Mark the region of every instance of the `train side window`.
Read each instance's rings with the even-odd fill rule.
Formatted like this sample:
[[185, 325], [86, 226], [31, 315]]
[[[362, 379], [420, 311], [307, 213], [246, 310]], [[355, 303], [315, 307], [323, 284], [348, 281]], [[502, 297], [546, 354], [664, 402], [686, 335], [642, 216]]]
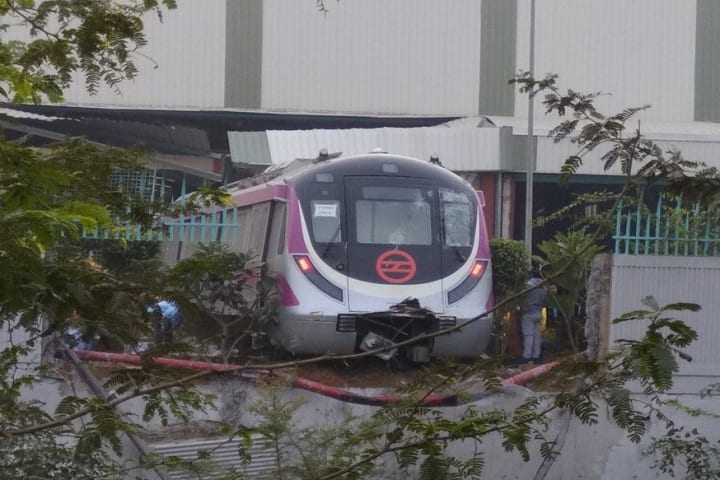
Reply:
[[342, 239], [340, 210], [340, 201], [328, 199], [326, 200], [311, 200], [312, 228], [314, 241], [318, 243], [341, 243]]
[[474, 231], [475, 217], [472, 204], [467, 195], [463, 192], [458, 192], [441, 188], [440, 191], [442, 222], [443, 222], [444, 242], [446, 246], [457, 247], [468, 247], [472, 245]]
[[247, 251], [259, 259], [262, 259], [264, 255], [264, 250], [270, 211], [270, 202], [265, 202], [263, 203], [253, 205], [252, 212], [252, 220], [247, 224], [251, 228]]
[[285, 217], [286, 207], [285, 203], [280, 202], [276, 202], [272, 210], [272, 215], [267, 253], [268, 258], [272, 258], [283, 253], [284, 249], [285, 223]]
[[226, 216], [226, 222], [231, 222], [233, 228], [228, 228], [223, 241], [227, 243], [230, 251], [241, 253], [246, 252], [249, 244], [250, 232], [250, 228], [249, 221], [251, 217], [251, 211], [252, 207], [241, 207], [236, 209], [228, 209]]
[[282, 214], [281, 215], [281, 220], [277, 251], [278, 255], [284, 254], [284, 249], [286, 238], [286, 227], [287, 221], [286, 204], [282, 202], [279, 206], [281, 209]]

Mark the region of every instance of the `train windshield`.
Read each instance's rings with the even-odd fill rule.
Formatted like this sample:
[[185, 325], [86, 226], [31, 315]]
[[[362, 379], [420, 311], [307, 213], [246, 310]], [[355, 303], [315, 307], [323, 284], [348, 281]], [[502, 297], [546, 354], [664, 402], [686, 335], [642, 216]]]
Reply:
[[441, 216], [443, 224], [444, 240], [445, 246], [452, 247], [468, 247], [472, 246], [476, 220], [475, 219], [475, 209], [471, 199], [467, 192], [440, 188], [439, 190], [441, 205]]
[[361, 244], [420, 245], [432, 245], [432, 201], [433, 193], [432, 189], [409, 187], [363, 186], [361, 190], [361, 196], [355, 201], [357, 242]]

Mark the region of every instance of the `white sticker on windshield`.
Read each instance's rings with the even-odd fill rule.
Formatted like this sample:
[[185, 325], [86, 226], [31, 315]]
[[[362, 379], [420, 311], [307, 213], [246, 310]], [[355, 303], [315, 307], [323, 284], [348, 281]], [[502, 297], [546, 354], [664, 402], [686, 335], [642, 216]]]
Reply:
[[338, 204], [324, 204], [314, 203], [313, 206], [313, 217], [331, 217], [335, 218], [338, 217]]

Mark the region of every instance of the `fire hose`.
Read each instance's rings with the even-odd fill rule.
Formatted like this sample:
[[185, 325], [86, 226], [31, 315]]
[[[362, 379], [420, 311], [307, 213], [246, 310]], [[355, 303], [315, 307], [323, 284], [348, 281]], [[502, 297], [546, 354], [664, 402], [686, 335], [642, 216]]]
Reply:
[[[264, 379], [281, 378], [288, 380], [289, 386], [312, 392], [341, 401], [360, 405], [381, 406], [404, 403], [413, 401], [424, 406], [445, 407], [461, 405], [488, 397], [497, 392], [481, 389], [441, 394], [433, 394], [418, 398], [410, 397], [406, 395], [384, 394], [370, 395], [320, 383], [306, 378], [280, 375], [269, 370], [250, 369], [237, 365], [160, 357], [154, 357], [150, 360], [153, 365], [187, 370], [225, 372], [236, 371], [240, 377], [250, 381], [259, 381]], [[80, 358], [87, 361], [141, 365], [149, 361], [138, 355], [82, 350], [71, 350]], [[501, 391], [516, 386], [524, 385], [550, 372], [560, 364], [562, 360], [556, 360], [516, 374], [502, 380], [500, 386]]]

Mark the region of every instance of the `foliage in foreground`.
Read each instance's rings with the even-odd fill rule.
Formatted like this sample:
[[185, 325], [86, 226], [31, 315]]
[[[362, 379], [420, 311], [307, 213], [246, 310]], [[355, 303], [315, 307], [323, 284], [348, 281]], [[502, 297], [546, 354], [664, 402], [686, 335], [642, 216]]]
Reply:
[[98, 451], [88, 455], [77, 455], [73, 447], [59, 443], [52, 432], [37, 435], [25, 436], [18, 439], [7, 439], [0, 441], [0, 479], [56, 480], [77, 479], [81, 478], [94, 479], [101, 478], [109, 480], [119, 480], [125, 477], [117, 462]]
[[[144, 367], [117, 371], [105, 385], [115, 391], [112, 398], [67, 396], [52, 414], [21, 394], [41, 382], [44, 372], [18, 368], [32, 345], [48, 341], [71, 326], [78, 326], [87, 340], [99, 335], [118, 345], [135, 346], [149, 330], [145, 315], [148, 301], [166, 293], [168, 273], [147, 265], [144, 278], [118, 274], [89, 262], [75, 247], [81, 228], [112, 227], [116, 215], [126, 211], [132, 200], [107, 186], [107, 175], [117, 168], [135, 168], [138, 156], [111, 149], [99, 149], [75, 140], [62, 144], [46, 154], [16, 142], [0, 141], [0, 319], [19, 341], [0, 352], [0, 464], [19, 477], [58, 471], [68, 476], [115, 474], [115, 465], [102, 454], [119, 450], [121, 434], [136, 432], [140, 424], [158, 416], [164, 425], [174, 418], [185, 420], [211, 406], [213, 398], [198, 394], [191, 381], [211, 374], [189, 375], [153, 366], [150, 357], [180, 352], [188, 347], [165, 342], [144, 352]], [[589, 425], [598, 421], [599, 401], [606, 402], [615, 421], [637, 443], [647, 430], [647, 410], [637, 404], [624, 387], [629, 380], [640, 380], [651, 403], [651, 415], [667, 420], [660, 394], [671, 388], [679, 357], [697, 334], [671, 313], [698, 308], [690, 304], [658, 305], [648, 298], [648, 309], [621, 316], [620, 321], [645, 321], [646, 335], [619, 343], [619, 350], [604, 360], [570, 361], [561, 369], [567, 384], [556, 394], [533, 395], [515, 409], [481, 410], [469, 403], [457, 419], [449, 419], [438, 410], [425, 407], [420, 398], [460, 379], [453, 371], [430, 375], [407, 402], [382, 409], [369, 419], [353, 419], [352, 427], [332, 434], [296, 429], [292, 423], [293, 406], [276, 402], [258, 406], [255, 413], [265, 420], [254, 428], [278, 454], [278, 478], [365, 478], [382, 459], [391, 458], [402, 473], [428, 478], [478, 478], [487, 459], [483, 455], [483, 444], [492, 437], [527, 461], [537, 448], [542, 459], [550, 461], [556, 456], [555, 441], [544, 436], [556, 413], [572, 416]], [[30, 1], [0, 0], [0, 13], [23, 24], [34, 37], [26, 44], [0, 40], [0, 96], [15, 101], [57, 100], [74, 72], [83, 72], [92, 90], [102, 81], [116, 87], [120, 79], [134, 77], [133, 51], [143, 45], [141, 14], [174, 5], [173, 0], [116, 2], [88, 0]], [[624, 125], [639, 109], [630, 109], [606, 118], [592, 106], [593, 95], [559, 91], [552, 76], [539, 81], [525, 74], [514, 79], [525, 91], [544, 92], [547, 112], [572, 115], [552, 133], [559, 140], [571, 138], [580, 148], [563, 166], [565, 176], [576, 172], [587, 153], [600, 146], [608, 147], [602, 160], [606, 169], [618, 163], [630, 186], [663, 179], [680, 189], [692, 186], [697, 194], [717, 195], [717, 180], [711, 171], [676, 154], [668, 155], [638, 132], [628, 136]], [[717, 450], [696, 448], [705, 445], [700, 433], [684, 437], [679, 427], [673, 427], [651, 447], [662, 454], [658, 469], [673, 470], [672, 455], [681, 455], [689, 472], [712, 472]], [[560, 264], [546, 277], [549, 282], [561, 278], [593, 245], [594, 235], [562, 254]], [[143, 420], [133, 421], [119, 416], [116, 407], [134, 398], [142, 398], [145, 408]], [[477, 454], [465, 459], [453, 456], [451, 446], [460, 440], [474, 444]], [[149, 206], [137, 205], [138, 222], [149, 228], [156, 212]], [[498, 389], [497, 373], [481, 369], [486, 389]], [[192, 292], [193, 278], [189, 270], [183, 278]], [[519, 293], [505, 297], [507, 303], [520, 299]], [[36, 455], [40, 448], [48, 450], [45, 456]]]

